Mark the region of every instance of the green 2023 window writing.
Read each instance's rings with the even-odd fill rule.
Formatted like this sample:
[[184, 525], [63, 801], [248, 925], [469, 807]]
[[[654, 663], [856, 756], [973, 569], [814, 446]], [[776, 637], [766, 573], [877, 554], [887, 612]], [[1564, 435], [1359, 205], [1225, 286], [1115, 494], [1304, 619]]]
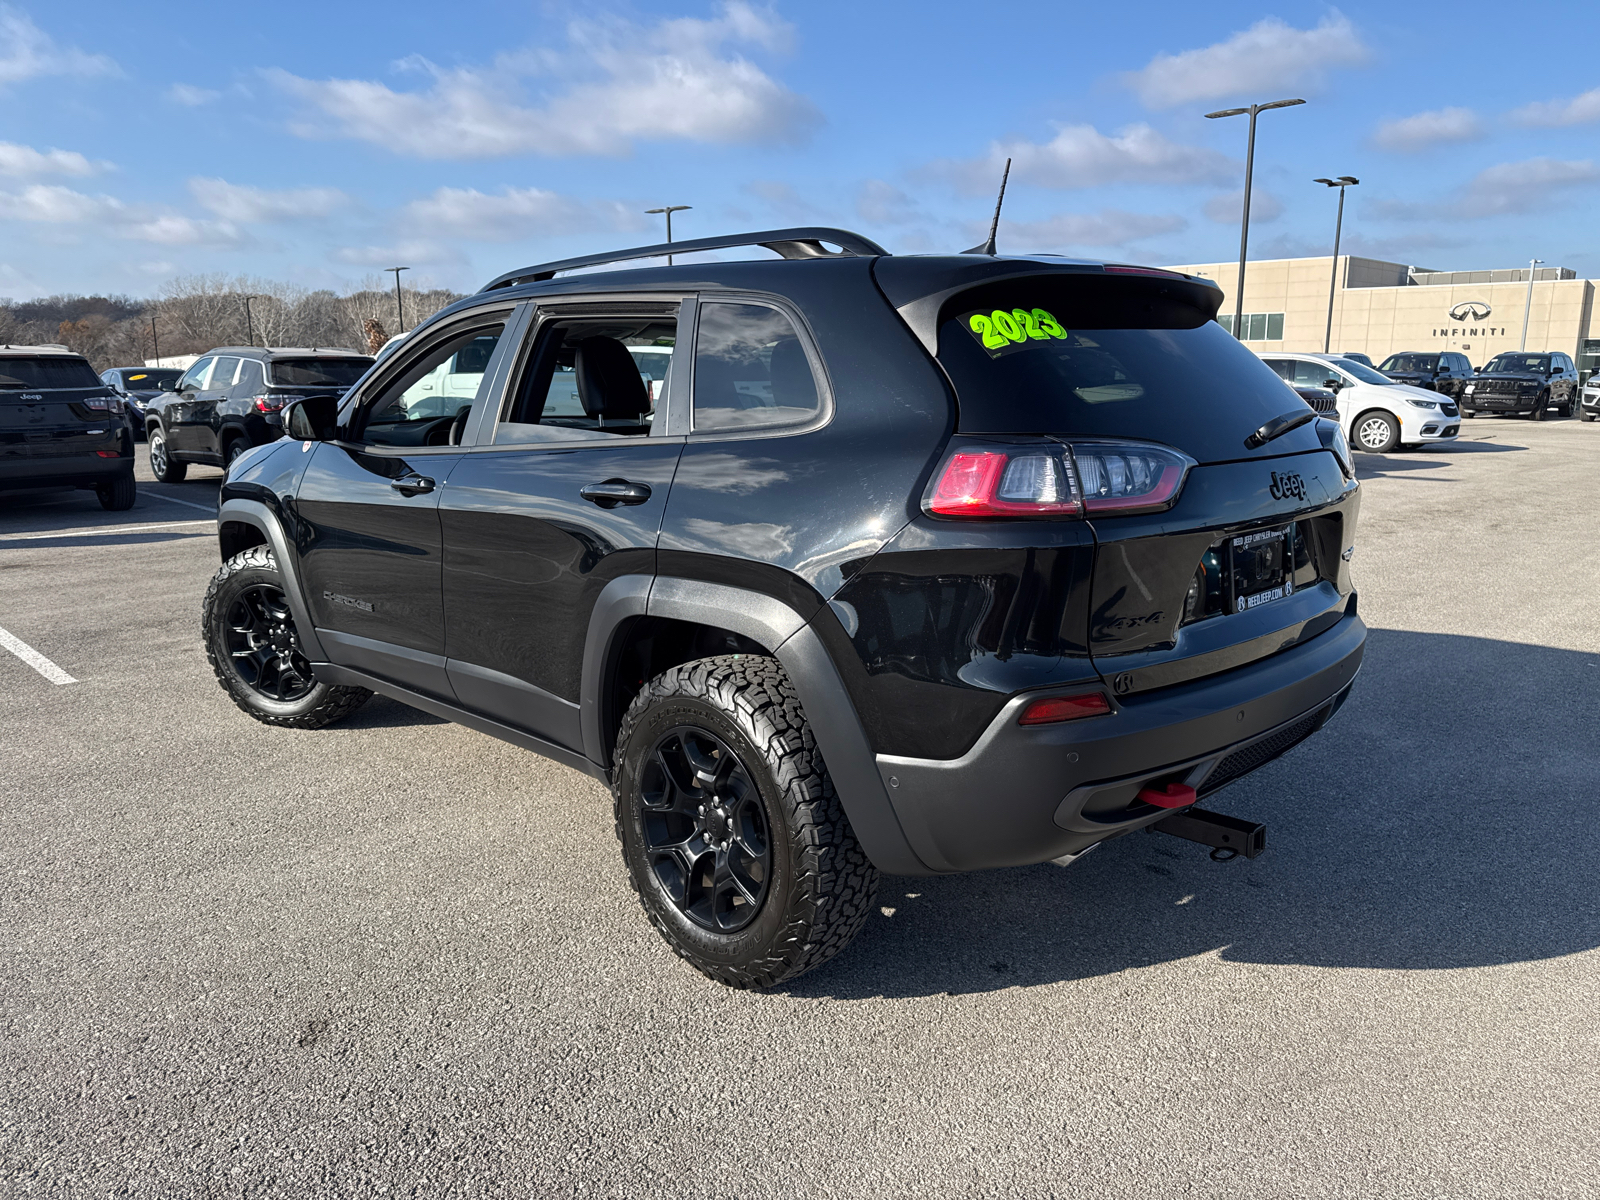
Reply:
[[963, 323], [991, 355], [996, 357], [1025, 347], [1032, 343], [1068, 338], [1068, 332], [1048, 310], [1016, 308], [1011, 310], [996, 309], [988, 312], [975, 312], [962, 317]]

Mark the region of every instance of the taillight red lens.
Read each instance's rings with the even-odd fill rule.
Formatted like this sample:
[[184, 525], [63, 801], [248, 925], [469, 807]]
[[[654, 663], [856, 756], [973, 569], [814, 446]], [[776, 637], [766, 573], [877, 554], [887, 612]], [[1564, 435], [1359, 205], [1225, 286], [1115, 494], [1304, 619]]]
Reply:
[[254, 407], [260, 412], [264, 413], [279, 412], [283, 406], [283, 398], [269, 395], [260, 395], [253, 398]]
[[1091, 442], [1067, 444], [1042, 439], [1020, 443], [961, 443], [949, 454], [925, 501], [926, 512], [943, 517], [1012, 518], [1078, 516], [1100, 512], [1110, 515], [1165, 509], [1175, 500], [1193, 460], [1166, 447], [1130, 442]]
[[1111, 711], [1110, 705], [1103, 693], [1097, 691], [1074, 696], [1044, 698], [1033, 702], [1026, 707], [1018, 720], [1018, 725], [1038, 725], [1056, 723], [1107, 714]]

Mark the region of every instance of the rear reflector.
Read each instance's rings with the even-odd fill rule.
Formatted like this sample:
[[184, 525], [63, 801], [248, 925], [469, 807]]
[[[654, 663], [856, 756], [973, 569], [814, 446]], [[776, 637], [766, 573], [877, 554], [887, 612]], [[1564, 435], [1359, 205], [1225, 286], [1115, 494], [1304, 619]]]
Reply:
[[1038, 725], [1061, 722], [1106, 714], [1111, 711], [1110, 705], [1103, 693], [1097, 691], [1075, 696], [1046, 698], [1034, 701], [1026, 707], [1018, 721], [1018, 725]]
[[121, 450], [101, 450], [95, 452], [97, 456], [105, 458], [115, 458], [122, 457]]
[[925, 499], [925, 509], [932, 515], [967, 518], [1081, 516], [1098, 512], [1113, 514], [1160, 510], [1174, 503], [1193, 460], [1167, 447], [1135, 442], [1088, 442], [1065, 444], [1041, 438], [1007, 443], [958, 439]]

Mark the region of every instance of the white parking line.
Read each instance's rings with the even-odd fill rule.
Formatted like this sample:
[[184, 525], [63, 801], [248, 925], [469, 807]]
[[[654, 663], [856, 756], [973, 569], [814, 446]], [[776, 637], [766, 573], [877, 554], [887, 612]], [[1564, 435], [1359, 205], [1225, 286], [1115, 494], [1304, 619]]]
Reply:
[[79, 682], [50, 660], [4, 629], [0, 627], [0, 645], [11, 652], [51, 682], [58, 685], [72, 684]]
[[152, 498], [184, 506], [211, 513], [215, 513], [217, 509], [211, 506], [204, 505], [141, 489], [140, 496]]
[[89, 530], [42, 532], [12, 535], [0, 535], [0, 544], [30, 540], [72, 537], [101, 537], [136, 532], [197, 526], [215, 526], [215, 521], [190, 520], [175, 522], [130, 526], [113, 526]]

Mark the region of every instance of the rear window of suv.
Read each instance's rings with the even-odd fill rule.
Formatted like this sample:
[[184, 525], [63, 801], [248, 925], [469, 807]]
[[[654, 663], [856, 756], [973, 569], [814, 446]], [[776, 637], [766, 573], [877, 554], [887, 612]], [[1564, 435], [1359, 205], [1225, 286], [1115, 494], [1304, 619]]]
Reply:
[[105, 386], [85, 359], [69, 356], [40, 356], [32, 357], [0, 358], [0, 390], [99, 388]]
[[[1034, 276], [981, 286], [962, 294], [943, 306], [937, 353], [956, 390], [960, 432], [1136, 438], [1169, 444], [1204, 462], [1251, 457], [1243, 440], [1264, 423], [1293, 409], [1297, 402], [1277, 374], [1192, 302], [1193, 285], [1168, 288], [1154, 280], [1079, 274]], [[1273, 454], [1314, 447], [1314, 432], [1288, 434], [1271, 444]]]
[[279, 386], [349, 388], [357, 382], [372, 364], [374, 360], [366, 357], [341, 357], [335, 358], [305, 358], [276, 360], [271, 363], [272, 383]]

